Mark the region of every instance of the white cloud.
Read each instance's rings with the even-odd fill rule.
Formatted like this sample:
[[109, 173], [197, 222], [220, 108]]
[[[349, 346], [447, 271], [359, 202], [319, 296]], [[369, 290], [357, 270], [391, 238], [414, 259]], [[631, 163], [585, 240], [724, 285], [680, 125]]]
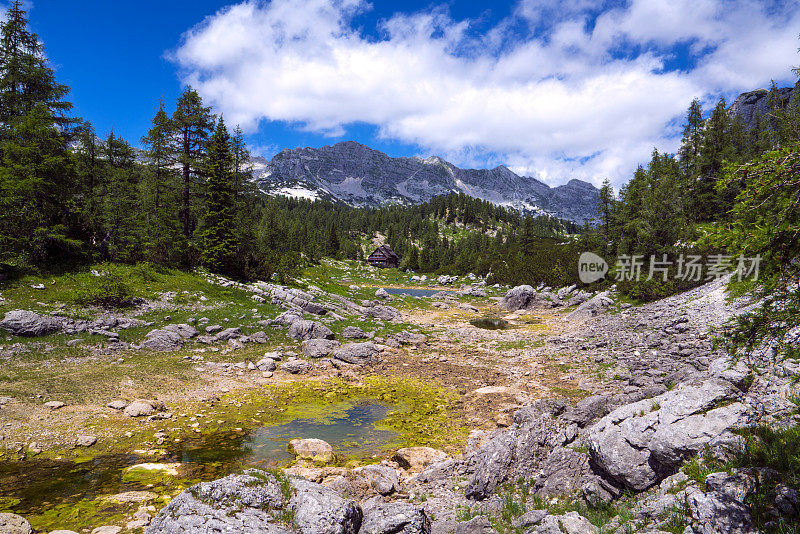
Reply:
[[[261, 120], [282, 120], [312, 131], [340, 137], [349, 123], [362, 122], [377, 125], [381, 136], [420, 145], [424, 151], [452, 157], [455, 164], [494, 164], [502, 162], [555, 184], [577, 176], [598, 183], [608, 176], [618, 185], [628, 179], [636, 164], [647, 159], [654, 146], [674, 152], [678, 145], [669, 126], [684, 113], [691, 99], [723, 92], [728, 95], [764, 85], [772, 78], [788, 78], [788, 67], [795, 63], [800, 15], [781, 2], [768, 5], [750, 0], [635, 0], [599, 14], [596, 1], [522, 0], [511, 16], [480, 36], [470, 32], [470, 21], [453, 21], [442, 8], [411, 14], [397, 14], [381, 22], [377, 39], [352, 26], [353, 17], [371, 7], [363, 0], [273, 0], [269, 3], [249, 1], [226, 8], [187, 32], [173, 56], [189, 82], [230, 121], [253, 131]], [[691, 69], [664, 70], [675, 44], [691, 44], [694, 51], [705, 51]], [[532, 29], [523, 35], [510, 33], [520, 20]]]

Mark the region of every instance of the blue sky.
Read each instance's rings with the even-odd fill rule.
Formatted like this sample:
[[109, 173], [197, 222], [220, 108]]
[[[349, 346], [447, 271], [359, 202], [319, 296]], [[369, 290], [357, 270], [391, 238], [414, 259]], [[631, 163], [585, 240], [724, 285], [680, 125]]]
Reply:
[[510, 2], [401, 2], [350, 0], [280, 0], [231, 3], [211, 0], [118, 2], [37, 0], [27, 4], [33, 28], [41, 37], [61, 81], [70, 85], [77, 114], [93, 122], [100, 136], [113, 130], [137, 145], [162, 96], [170, 108], [182, 85], [191, 82], [229, 123], [242, 123], [254, 152], [269, 156], [284, 147], [317, 146], [353, 139], [394, 155], [440, 155], [461, 166], [490, 167], [503, 163], [520, 173], [558, 184], [576, 176], [598, 183], [608, 176], [617, 185], [624, 183], [638, 162], [646, 160], [653, 147], [674, 152], [681, 119], [691, 99], [698, 96], [709, 109], [720, 95], [731, 98], [743, 91], [767, 86], [771, 78], [785, 85], [793, 82], [789, 69], [800, 62], [797, 52], [800, 11], [793, 0], [631, 0], [595, 1], [517, 0]]

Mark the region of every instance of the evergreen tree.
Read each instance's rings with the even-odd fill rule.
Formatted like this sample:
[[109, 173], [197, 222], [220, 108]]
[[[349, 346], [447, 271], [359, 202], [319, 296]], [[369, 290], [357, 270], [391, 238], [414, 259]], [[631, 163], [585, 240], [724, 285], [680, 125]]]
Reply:
[[132, 147], [112, 132], [104, 145], [104, 156], [108, 167], [107, 176], [107, 185], [102, 206], [102, 225], [103, 231], [100, 244], [105, 259], [123, 262], [135, 262], [142, 259], [142, 245], [144, 238], [144, 222], [142, 217], [141, 202], [138, 186], [141, 178], [140, 170], [136, 164]]
[[201, 232], [202, 242], [202, 256], [204, 265], [215, 272], [234, 273], [237, 248], [235, 232], [235, 193], [233, 181], [233, 158], [230, 145], [230, 137], [222, 118], [220, 118], [209, 143], [208, 162], [208, 178], [206, 198], [206, 211]]
[[183, 224], [184, 235], [188, 239], [192, 237], [196, 224], [196, 215], [193, 209], [192, 201], [195, 189], [200, 185], [204, 175], [204, 160], [209, 137], [214, 126], [211, 108], [203, 105], [200, 95], [192, 87], [187, 87], [178, 97], [176, 107], [172, 119], [175, 130], [177, 149], [177, 160], [181, 168], [183, 187], [180, 217]]
[[21, 265], [32, 263], [40, 264], [78, 251], [80, 243], [69, 229], [75, 227], [76, 218], [74, 170], [63, 129], [70, 121], [64, 115], [72, 106], [63, 100], [69, 89], [65, 86], [58, 84], [45, 59], [43, 48], [36, 35], [28, 30], [26, 17], [19, 0], [15, 0], [6, 14], [7, 18], [0, 26], [0, 262]]
[[702, 111], [702, 107], [699, 100], [695, 98], [692, 102], [687, 112], [686, 122], [683, 131], [682, 144], [679, 153], [682, 171], [687, 178], [692, 181], [696, 178], [699, 173], [698, 166], [698, 160], [702, 143], [702, 130], [703, 124]]
[[605, 179], [601, 187], [599, 194], [599, 209], [601, 220], [606, 238], [610, 235], [611, 229], [611, 223], [612, 211], [614, 200], [614, 193], [609, 179]]

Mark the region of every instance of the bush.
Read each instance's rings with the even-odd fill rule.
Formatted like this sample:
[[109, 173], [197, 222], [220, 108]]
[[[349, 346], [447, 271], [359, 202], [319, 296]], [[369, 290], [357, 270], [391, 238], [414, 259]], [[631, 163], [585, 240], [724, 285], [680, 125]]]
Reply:
[[[132, 306], [134, 301], [134, 292], [129, 280], [130, 276], [118, 267], [110, 265], [103, 265], [96, 271], [98, 275], [92, 274], [81, 277], [72, 299], [78, 305], [93, 305], [111, 308], [119, 308]], [[139, 273], [155, 276], [146, 268]]]

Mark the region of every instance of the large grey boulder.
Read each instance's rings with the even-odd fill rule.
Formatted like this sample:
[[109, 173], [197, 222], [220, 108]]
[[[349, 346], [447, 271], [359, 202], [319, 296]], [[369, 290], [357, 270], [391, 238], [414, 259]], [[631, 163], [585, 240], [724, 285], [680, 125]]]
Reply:
[[573, 494], [577, 490], [581, 488], [583, 484], [593, 478], [588, 455], [566, 447], [558, 447], [549, 454], [541, 465], [540, 472], [535, 482], [534, 489], [536, 495], [542, 497]]
[[125, 407], [123, 413], [129, 417], [140, 417], [149, 416], [159, 412], [164, 412], [166, 409], [165, 404], [157, 400], [137, 399], [132, 402]]
[[333, 358], [342, 362], [358, 365], [362, 365], [373, 360], [374, 356], [381, 350], [375, 344], [368, 342], [363, 343], [348, 343], [343, 345], [334, 351], [332, 355]]
[[400, 320], [402, 317], [400, 312], [395, 307], [380, 305], [376, 305], [364, 308], [364, 314], [373, 318], [387, 321]]
[[222, 532], [256, 532], [270, 534], [288, 534], [296, 532], [303, 534], [356, 534], [361, 526], [362, 511], [356, 503], [345, 500], [326, 488], [304, 480], [290, 479], [288, 487], [270, 473], [252, 469], [240, 475], [232, 475], [218, 480], [198, 484], [183, 492], [157, 514], [146, 531], [147, 534], [218, 534]]
[[774, 486], [776, 474], [766, 469], [734, 469], [730, 474], [726, 472], [713, 473], [707, 476], [705, 492], [694, 488], [687, 489], [686, 502], [693, 524], [686, 530], [687, 534], [754, 534], [758, 531], [749, 508], [745, 503], [752, 494], [760, 487]]
[[156, 329], [147, 333], [145, 339], [142, 343], [142, 347], [150, 350], [164, 352], [173, 351], [182, 348], [185, 339], [177, 332], [165, 329]]
[[377, 464], [379, 465], [369, 465], [352, 469], [352, 475], [354, 476], [356, 485], [360, 486], [368, 492], [374, 492], [386, 496], [398, 491], [399, 487], [399, 477], [397, 471], [391, 467]]
[[476, 455], [474, 472], [465, 489], [466, 498], [482, 500], [492, 493], [499, 484], [535, 473], [540, 462], [557, 446], [563, 444], [563, 439], [555, 422], [545, 408], [549, 407], [545, 402], [519, 411], [515, 414], [515, 424], [503, 431], [497, 432], [481, 448]]
[[288, 336], [296, 340], [301, 341], [311, 339], [334, 339], [335, 335], [331, 329], [321, 323], [315, 321], [305, 320], [296, 320], [289, 325]]
[[232, 327], [223, 330], [219, 332], [215, 335], [215, 340], [220, 341], [227, 341], [232, 339], [236, 339], [242, 336], [240, 328], [236, 327]]
[[11, 513], [0, 513], [0, 534], [30, 534], [32, 531], [31, 527], [28, 521], [21, 516]]
[[492, 526], [487, 517], [480, 515], [469, 520], [458, 523], [455, 529], [455, 534], [497, 534], [497, 531]]
[[576, 512], [571, 512], [561, 515], [549, 515], [545, 517], [537, 528], [531, 532], [535, 534], [597, 534], [600, 530], [589, 522], [589, 520], [581, 516]]
[[566, 316], [566, 320], [584, 320], [589, 319], [601, 313], [609, 306], [614, 303], [608, 291], [603, 291], [581, 304], [573, 311]]
[[589, 451], [594, 464], [611, 479], [637, 491], [646, 489], [674, 472], [680, 463], [699, 452], [705, 445], [725, 431], [741, 423], [746, 409], [742, 403], [737, 402], [739, 391], [729, 382], [716, 378], [686, 383], [661, 395], [617, 408], [590, 428], [589, 439]]
[[6, 313], [4, 317], [0, 322], [0, 328], [4, 329], [14, 335], [29, 337], [36, 337], [51, 334], [59, 331], [62, 327], [62, 323], [59, 319], [52, 317], [40, 315], [32, 311], [20, 310], [14, 310]]
[[178, 334], [185, 340], [193, 338], [199, 334], [198, 330], [192, 326], [187, 324], [172, 324], [164, 327], [163, 330], [174, 332]]
[[520, 285], [509, 290], [500, 302], [501, 307], [509, 311], [516, 311], [522, 309], [526, 309], [533, 300], [537, 293], [531, 285]]
[[408, 503], [397, 502], [375, 504], [365, 509], [363, 521], [359, 534], [431, 534], [431, 523], [424, 509]]
[[341, 336], [346, 339], [366, 339], [367, 337], [366, 333], [360, 328], [355, 326], [347, 326], [342, 331]]
[[321, 358], [329, 355], [340, 346], [340, 343], [334, 340], [322, 339], [310, 339], [302, 342], [301, 348], [303, 355], [308, 358]]

